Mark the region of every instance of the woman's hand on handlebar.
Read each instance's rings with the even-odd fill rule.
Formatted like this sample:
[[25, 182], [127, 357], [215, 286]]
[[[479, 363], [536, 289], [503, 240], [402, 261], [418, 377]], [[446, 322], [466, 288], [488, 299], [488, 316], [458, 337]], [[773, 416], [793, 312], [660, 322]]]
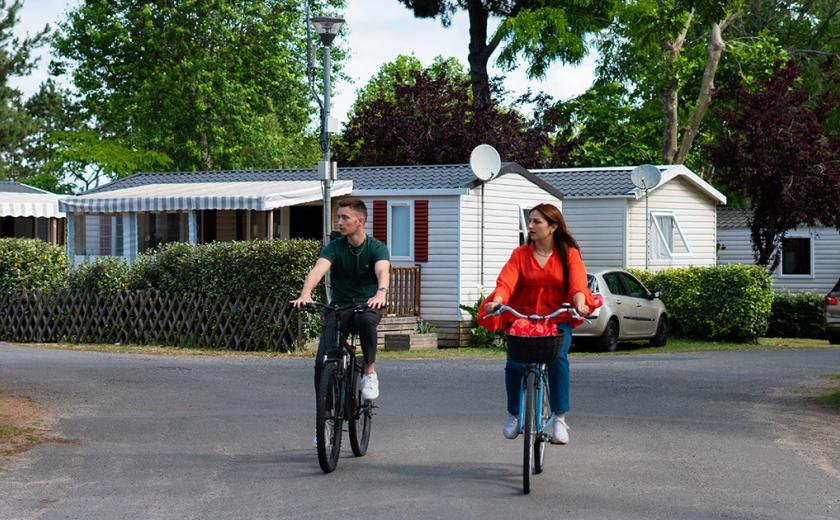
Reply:
[[495, 299], [491, 302], [487, 303], [484, 307], [485, 311], [492, 313], [493, 312], [497, 310], [502, 304], [502, 303], [501, 299], [493, 298]]

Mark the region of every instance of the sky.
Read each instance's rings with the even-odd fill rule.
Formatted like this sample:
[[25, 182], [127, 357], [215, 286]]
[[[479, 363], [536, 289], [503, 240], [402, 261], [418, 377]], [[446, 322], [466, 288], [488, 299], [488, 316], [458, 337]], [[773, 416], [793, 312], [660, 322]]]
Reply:
[[[346, 122], [348, 112], [355, 98], [356, 90], [365, 85], [384, 63], [392, 61], [400, 54], [413, 54], [426, 66], [437, 56], [454, 57], [467, 66], [469, 20], [465, 12], [459, 12], [454, 18], [450, 27], [444, 29], [438, 20], [418, 19], [397, 0], [348, 0], [344, 13], [334, 13], [345, 16], [348, 30], [342, 45], [350, 49], [350, 56], [344, 69], [351, 82], [337, 82], [332, 100], [332, 115], [342, 123]], [[593, 52], [578, 66], [553, 65], [542, 80], [527, 79], [524, 64], [513, 71], [507, 73], [491, 65], [490, 76], [505, 76], [505, 85], [512, 95], [522, 94], [529, 88], [534, 92], [544, 91], [557, 99], [568, 99], [583, 93], [593, 81], [596, 58]], [[17, 35], [33, 34], [48, 23], [54, 28], [56, 21], [61, 20], [68, 9], [78, 4], [78, 0], [24, 0], [16, 31]], [[39, 51], [40, 61], [37, 70], [25, 78], [13, 78], [10, 83], [21, 90], [26, 98], [36, 92], [40, 83], [48, 77], [47, 68], [50, 58], [48, 48]], [[500, 20], [492, 20], [490, 30], [494, 29]], [[62, 83], [68, 85], [66, 78]]]

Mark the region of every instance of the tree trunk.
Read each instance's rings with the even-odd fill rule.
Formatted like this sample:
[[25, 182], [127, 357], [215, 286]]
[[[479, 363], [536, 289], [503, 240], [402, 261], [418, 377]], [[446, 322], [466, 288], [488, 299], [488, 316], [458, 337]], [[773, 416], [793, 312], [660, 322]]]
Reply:
[[469, 53], [468, 57], [474, 106], [490, 105], [490, 95], [489, 78], [487, 70], [487, 66], [490, 56], [495, 49], [495, 44], [491, 48], [487, 42], [487, 31], [488, 13], [481, 0], [469, 0], [468, 5], [470, 24], [470, 31]]
[[200, 134], [200, 145], [202, 161], [205, 163], [207, 170], [213, 170], [213, 159], [211, 153], [210, 155], [207, 132], [201, 131]]
[[691, 115], [687, 124], [683, 131], [680, 147], [673, 164], [683, 164], [699, 130], [700, 125], [710, 104], [714, 91], [714, 80], [721, 56], [725, 48], [725, 43], [722, 37], [721, 26], [717, 23], [713, 23], [709, 34], [708, 55], [695, 110]]
[[662, 156], [663, 164], [671, 164], [677, 152], [677, 146], [679, 125], [678, 104], [678, 98], [680, 86], [680, 80], [679, 73], [673, 70], [676, 61], [683, 47], [687, 33], [693, 19], [693, 9], [689, 14], [685, 23], [679, 34], [673, 40], [664, 40], [663, 45], [663, 57], [673, 74], [667, 86], [662, 89], [659, 94], [663, 109], [663, 133]]

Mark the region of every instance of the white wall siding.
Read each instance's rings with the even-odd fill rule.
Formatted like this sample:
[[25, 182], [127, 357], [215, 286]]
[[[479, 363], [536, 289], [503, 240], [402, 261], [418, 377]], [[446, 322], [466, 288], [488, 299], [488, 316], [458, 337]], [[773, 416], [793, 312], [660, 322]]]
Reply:
[[[774, 289], [778, 290], [829, 292], [840, 277], [840, 234], [835, 228], [812, 228], [791, 232], [790, 236], [811, 235], [813, 242], [813, 277], [798, 277], [781, 276], [779, 267], [772, 275]], [[728, 264], [735, 263], [754, 264], [754, 256], [751, 246], [750, 232], [748, 228], [720, 229], [717, 236], [722, 248], [718, 252], [718, 260], [720, 264]]]
[[621, 198], [609, 199], [580, 199], [568, 198], [563, 201], [563, 212], [567, 225], [580, 247], [584, 263], [589, 271], [595, 271], [625, 266], [625, 231], [628, 199]]
[[[486, 294], [493, 290], [499, 273], [515, 248], [519, 246], [520, 208], [530, 208], [541, 203], [551, 203], [562, 209], [560, 200], [549, 194], [520, 175], [511, 173], [502, 176], [486, 184], [484, 194], [484, 218], [482, 223], [481, 204], [481, 188], [476, 188], [461, 198], [461, 223], [460, 242], [461, 246], [460, 281], [460, 302], [470, 306], [479, 298], [479, 287], [483, 286]], [[483, 281], [481, 274], [481, 229], [484, 225], [484, 258]], [[470, 318], [468, 313], [460, 311], [462, 320], [468, 321]]]
[[[649, 211], [674, 212], [692, 252], [690, 256], [672, 258], [668, 260], [655, 259], [651, 254], [650, 269], [655, 270], [692, 265], [711, 266], [716, 264], [716, 246], [717, 242], [716, 217], [716, 201], [689, 182], [681, 178], [677, 177], [649, 194]], [[645, 268], [645, 199], [642, 197], [636, 200], [630, 199], [628, 205], [627, 246], [627, 266], [637, 268]], [[653, 233], [657, 232], [651, 221], [650, 227]], [[653, 248], [653, 240], [651, 240], [651, 251]]]

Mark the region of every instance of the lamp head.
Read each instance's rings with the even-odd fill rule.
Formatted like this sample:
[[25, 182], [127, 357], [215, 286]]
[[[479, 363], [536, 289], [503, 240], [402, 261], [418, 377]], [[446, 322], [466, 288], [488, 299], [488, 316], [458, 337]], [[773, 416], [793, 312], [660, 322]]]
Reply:
[[313, 17], [311, 20], [316, 32], [319, 36], [323, 45], [329, 47], [345, 22], [344, 18], [338, 17]]

